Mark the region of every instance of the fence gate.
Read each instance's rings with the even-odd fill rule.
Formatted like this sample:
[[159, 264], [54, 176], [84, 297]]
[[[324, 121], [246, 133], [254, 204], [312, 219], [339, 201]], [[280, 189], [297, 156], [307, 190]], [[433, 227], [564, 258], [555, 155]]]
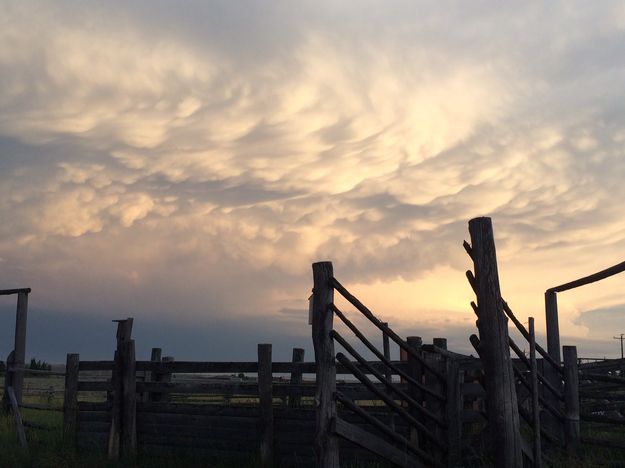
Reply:
[[[339, 439], [348, 441], [366, 449], [398, 466], [407, 467], [432, 466], [456, 466], [460, 464], [460, 438], [462, 399], [460, 394], [461, 376], [458, 365], [445, 351], [433, 345], [429, 360], [425, 358], [418, 338], [404, 340], [385, 323], [380, 320], [333, 276], [333, 268], [330, 262], [313, 263], [314, 284], [312, 302], [313, 341], [315, 350], [317, 381], [316, 401], [317, 411], [315, 446], [318, 467], [339, 467]], [[334, 302], [335, 291], [383, 333], [383, 351], [377, 348]], [[337, 384], [336, 374], [345, 374], [350, 381], [358, 381], [367, 393], [360, 395], [349, 395], [342, 387], [349, 388], [346, 382]], [[407, 357], [405, 362], [391, 361], [389, 351], [389, 339], [395, 342]], [[367, 361], [356, 348], [365, 348], [376, 357], [377, 361]], [[334, 328], [334, 316], [342, 322], [347, 333], [343, 333]], [[345, 351], [335, 353], [335, 343]]]

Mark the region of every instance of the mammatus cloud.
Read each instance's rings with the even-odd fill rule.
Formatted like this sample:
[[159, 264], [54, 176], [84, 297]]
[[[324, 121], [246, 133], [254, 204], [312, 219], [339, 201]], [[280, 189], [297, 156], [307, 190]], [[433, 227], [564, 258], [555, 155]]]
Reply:
[[[243, 5], [192, 3], [173, 13], [166, 4], [60, 4], [4, 2], [0, 38], [0, 211], [2, 218], [0, 249], [3, 283], [31, 285], [49, 309], [163, 318], [173, 315], [206, 323], [221, 317], [272, 316], [285, 309], [302, 310], [301, 323], [282, 321], [281, 325], [295, 329], [305, 324], [305, 302], [310, 286], [310, 262], [333, 259], [338, 276], [357, 290], [368, 303], [401, 326], [438, 330], [462, 323], [474, 329], [463, 272], [470, 265], [461, 247], [469, 218], [488, 214], [494, 219], [504, 293], [519, 315], [542, 317], [542, 292], [548, 287], [623, 260], [625, 227], [619, 201], [623, 191], [625, 116], [615, 103], [622, 101], [624, 12], [618, 4], [555, 6], [548, 10], [536, 7], [491, 5], [446, 8], [434, 3], [418, 9], [410, 2], [364, 8], [349, 4]], [[582, 311], [616, 304], [608, 284], [561, 300], [562, 328], [573, 336], [592, 335], [592, 327], [575, 319]]]

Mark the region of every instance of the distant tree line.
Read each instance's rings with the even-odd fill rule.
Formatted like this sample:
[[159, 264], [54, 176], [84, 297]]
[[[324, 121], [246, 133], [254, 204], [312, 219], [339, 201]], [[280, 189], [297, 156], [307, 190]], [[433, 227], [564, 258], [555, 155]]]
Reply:
[[51, 365], [44, 361], [38, 360], [34, 358], [32, 358], [28, 367], [29, 369], [38, 370], [50, 371], [51, 369]]

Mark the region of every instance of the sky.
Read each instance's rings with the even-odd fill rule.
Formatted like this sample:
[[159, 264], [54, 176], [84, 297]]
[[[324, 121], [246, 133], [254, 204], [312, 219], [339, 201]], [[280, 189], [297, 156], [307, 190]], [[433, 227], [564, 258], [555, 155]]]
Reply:
[[[535, 316], [538, 334], [544, 334], [544, 290], [625, 260], [625, 6], [622, 2], [376, 1], [53, 1], [0, 1], [0, 288], [31, 287], [28, 354], [61, 362], [68, 351], [103, 360], [113, 353], [115, 329], [111, 320], [133, 316], [138, 358], [147, 358], [152, 345], [179, 359], [225, 360], [254, 358], [257, 343], [274, 342], [274, 358], [288, 360], [291, 347], [304, 347], [313, 359], [307, 301], [312, 285], [311, 262], [332, 260], [336, 277], [403, 336], [448, 337], [450, 349], [470, 353], [469, 335], [478, 332], [469, 302], [475, 299], [463, 273], [472, 266], [462, 247], [470, 218], [490, 215], [494, 225], [502, 293], [520, 320]], [[616, 356], [621, 351], [613, 336], [625, 331], [625, 275], [559, 295], [561, 344], [577, 344], [579, 356]], [[5, 356], [12, 347], [12, 325], [0, 331], [0, 355]], [[11, 325], [16, 297], [0, 299], [0, 311]]]

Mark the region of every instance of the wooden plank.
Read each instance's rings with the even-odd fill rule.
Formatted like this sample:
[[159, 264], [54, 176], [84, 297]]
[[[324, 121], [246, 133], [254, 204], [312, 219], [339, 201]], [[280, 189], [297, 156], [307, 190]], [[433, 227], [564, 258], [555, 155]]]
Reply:
[[[385, 389], [394, 393], [409, 404], [411, 409], [413, 409], [433, 422], [436, 426], [441, 427], [445, 426], [443, 419], [433, 413], [418, 402], [411, 398], [411, 396], [399, 386], [387, 381], [383, 375], [371, 368], [368, 370], [370, 374], [374, 375], [377, 380], [382, 383]], [[336, 331], [332, 330], [329, 335], [333, 338], [362, 365], [366, 367], [366, 362], [358, 352]], [[376, 387], [371, 381], [367, 379], [367, 383], [361, 380], [371, 391]], [[342, 353], [338, 353], [343, 357], [338, 361], [343, 363], [346, 358]], [[379, 397], [385, 393], [380, 392], [375, 394]], [[356, 370], [359, 374], [364, 376], [363, 372]], [[391, 399], [386, 395], [384, 401]], [[360, 380], [360, 378], [355, 373], [354, 375]]]
[[[301, 367], [294, 367], [291, 372], [290, 379], [290, 386], [292, 389], [294, 385], [300, 385], [302, 382], [302, 371]], [[295, 366], [300, 363], [304, 363], [305, 350], [302, 348], [293, 348], [292, 355], [292, 361]], [[301, 402], [301, 398], [297, 392], [289, 392], [289, 407], [294, 408], [300, 407]]]
[[114, 365], [114, 361], [81, 361], [79, 367], [79, 371], [109, 371], [113, 369]]
[[[162, 348], [152, 348], [151, 351], [150, 363], [160, 363], [162, 359]], [[146, 402], [159, 400], [160, 395], [147, 392], [142, 392], [142, 396], [141, 400]], [[144, 370], [144, 382], [150, 382], [155, 381], [159, 378], [158, 374], [153, 374], [152, 370]], [[135, 362], [135, 367], [137, 367], [137, 362]]]
[[66, 369], [63, 412], [63, 439], [72, 445], [75, 443], [76, 427], [78, 408], [78, 395], [79, 355], [80, 354], [67, 354], [66, 361]]
[[[386, 326], [365, 306], [354, 296], [335, 278], [331, 278], [332, 285], [340, 294], [366, 317], [378, 328], [385, 333], [403, 349], [409, 354], [413, 353], [413, 351], [402, 338], [398, 335], [390, 328]], [[429, 367], [428, 363], [415, 353], [413, 357], [422, 361], [423, 366], [435, 375], [442, 381], [445, 381], [445, 377], [435, 369]]]
[[[427, 439], [440, 450], [446, 450], [445, 443], [442, 442], [433, 434], [419, 421], [392, 399], [385, 395], [383, 391], [378, 391], [375, 387], [371, 385], [371, 382], [367, 377], [355, 368], [353, 368], [352, 371], [355, 377], [367, 386], [371, 386], [370, 389], [375, 392], [379, 392], [378, 397], [383, 401], [401, 417], [408, 423], [416, 426]], [[348, 366], [350, 365], [348, 359], [341, 353], [337, 353], [337, 360]]]
[[78, 412], [101, 411], [110, 412], [112, 407], [111, 402], [106, 401], [104, 402], [86, 402], [78, 401]]
[[334, 288], [332, 287], [333, 269], [331, 262], [317, 262], [312, 265], [313, 273], [313, 285], [312, 310], [313, 314], [312, 335], [317, 367], [316, 380], [317, 388], [315, 399], [317, 412], [316, 417], [315, 451], [317, 468], [339, 468], [339, 449], [338, 440], [331, 427], [332, 422], [336, 417], [336, 405], [334, 397], [336, 390], [336, 375], [334, 349], [334, 344], [329, 335], [333, 328], [333, 312], [330, 306], [334, 300]]
[[475, 273], [475, 284], [479, 316], [478, 323], [480, 334], [480, 355], [484, 365], [486, 389], [488, 397], [486, 401], [489, 420], [490, 435], [495, 465], [513, 468], [522, 468], [522, 463], [519, 416], [515, 386], [515, 378], [510, 357], [507, 322], [504, 312], [499, 283], [496, 253], [491, 218], [482, 217], [469, 220], [469, 228]]
[[337, 400], [339, 401], [350, 410], [361, 417], [364, 420], [368, 422], [378, 430], [387, 436], [401, 447], [405, 447], [414, 454], [428, 466], [440, 467], [444, 466], [440, 462], [436, 460], [429, 454], [420, 448], [420, 447], [396, 432], [392, 430], [382, 422], [369, 414], [353, 402], [339, 392], [337, 395]]
[[111, 416], [109, 412], [105, 411], [77, 411], [77, 417], [78, 425], [83, 422], [106, 422], [110, 424]]
[[[260, 442], [257, 429], [257, 425], [232, 425], [228, 426], [212, 425], [204, 425], [196, 427], [192, 425], [175, 425], [153, 424], [142, 424], [138, 424], [138, 440], [142, 438], [146, 435], [151, 435], [195, 437], [199, 437], [216, 440], [231, 440], [235, 446], [237, 442], [245, 440], [253, 442], [257, 449]], [[312, 431], [308, 440], [309, 444], [312, 440]], [[311, 424], [310, 431], [314, 429]]]
[[6, 289], [0, 290], [0, 296], [5, 295], [10, 295], [22, 293], [28, 294], [32, 291], [31, 288], [18, 288], [14, 289]]
[[607, 278], [625, 271], [625, 261], [595, 273], [578, 279], [549, 289], [548, 291], [561, 292], [585, 285]]
[[401, 467], [419, 467], [423, 466], [420, 462], [415, 459], [406, 451], [402, 451], [382, 439], [371, 434], [358, 427], [337, 417], [334, 422], [334, 429], [338, 435], [383, 458]]
[[[417, 360], [420, 364], [422, 359], [418, 351], [411, 354], [408, 363], [399, 361], [394, 362], [387, 360], [383, 353], [379, 351], [351, 321], [334, 305], [331, 306], [335, 313], [341, 320], [358, 338], [381, 362], [376, 362], [366, 361], [366, 365], [362, 365], [359, 361], [352, 362], [359, 370], [365, 373], [370, 373], [368, 369], [373, 369], [378, 372], [385, 372], [390, 368], [412, 385], [420, 389], [421, 392], [431, 395], [432, 397], [442, 401], [445, 398], [439, 393], [435, 392], [426, 386], [417, 378], [413, 378], [410, 373], [410, 359]], [[344, 373], [351, 373], [343, 366], [339, 365], [337, 368], [337, 374], [339, 373], [338, 369], [341, 368]], [[421, 360], [415, 359], [415, 355], [419, 356]], [[407, 343], [408, 347], [411, 344]]]
[[272, 348], [272, 344], [258, 344], [258, 389], [260, 404], [260, 457], [262, 465], [269, 465], [273, 464], [274, 438], [273, 404], [272, 385], [271, 358]]
[[575, 346], [563, 346], [564, 370], [564, 385], [565, 407], [565, 420], [564, 427], [565, 439], [568, 452], [574, 454], [578, 453], [580, 449], [580, 411], [579, 388], [577, 361], [577, 350]]
[[80, 392], [84, 391], [89, 392], [101, 392], [110, 391], [114, 390], [112, 382], [100, 381], [78, 381], [77, 386], [78, 391]]
[[24, 426], [19, 408], [18, 403], [13, 387], [9, 386], [6, 390], [10, 403], [11, 407], [11, 411], [13, 415], [16, 427], [18, 439], [20, 446], [24, 448], [28, 448], [28, 445], [25, 433]]

